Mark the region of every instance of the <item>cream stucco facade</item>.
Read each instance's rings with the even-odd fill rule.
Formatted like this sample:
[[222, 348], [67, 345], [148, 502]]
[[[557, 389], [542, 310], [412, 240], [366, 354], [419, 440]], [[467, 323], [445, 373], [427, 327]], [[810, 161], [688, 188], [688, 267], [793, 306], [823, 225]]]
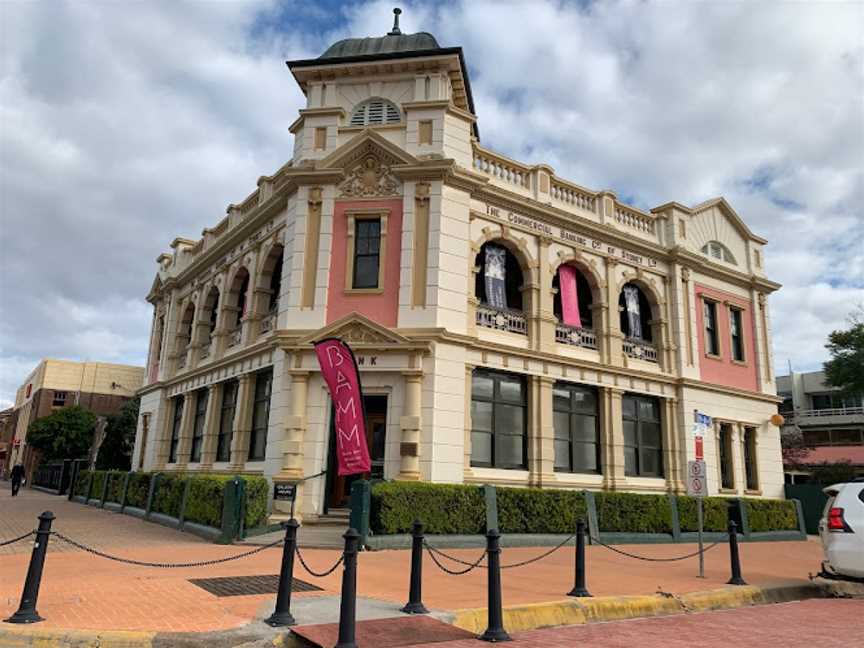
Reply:
[[[294, 481], [326, 470], [331, 459], [330, 402], [311, 347], [314, 340], [337, 335], [351, 344], [359, 360], [365, 396], [379, 396], [378, 478], [662, 492], [683, 492], [686, 462], [696, 455], [690, 430], [694, 409], [714, 417], [717, 433], [704, 439], [711, 493], [781, 497], [783, 480], [778, 428], [768, 422], [777, 409], [766, 295], [780, 287], [764, 275], [764, 240], [754, 234], [723, 198], [690, 207], [671, 202], [646, 212], [620, 202], [613, 191], [588, 189], [557, 176], [550, 166], [514, 161], [481, 145], [461, 48], [440, 48], [433, 40], [389, 34], [375, 53], [347, 43], [342, 55], [288, 63], [309, 101], [291, 127], [295, 143], [292, 159], [271, 175], [260, 177], [258, 188], [197, 240], [177, 239], [163, 256], [148, 300], [154, 305], [152, 336], [133, 466], [149, 470], [199, 470], [261, 473], [275, 481]], [[522, 276], [512, 293], [519, 308], [495, 309], [475, 287], [485, 243], [504, 248]], [[563, 438], [559, 402], [569, 385], [595, 405], [572, 415], [597, 429], [588, 451], [591, 471], [564, 469], [566, 449], [584, 441], [576, 436]], [[562, 263], [578, 269], [591, 325], [575, 328], [560, 321], [555, 280]], [[353, 285], [362, 234], [356, 223], [371, 217], [377, 225], [377, 284], [368, 289]], [[340, 484], [323, 476], [301, 484], [297, 511], [309, 519], [336, 505]], [[644, 301], [642, 335], [623, 332], [622, 288], [635, 286]], [[509, 450], [471, 412], [500, 411], [493, 420], [523, 433]], [[503, 390], [518, 384], [515, 408], [477, 395], [488, 375]], [[514, 465], [502, 468], [492, 449], [472, 447], [472, 439], [511, 454]], [[286, 505], [275, 502], [274, 519], [287, 515]], [[706, 352], [708, 335], [715, 335], [718, 348]]]

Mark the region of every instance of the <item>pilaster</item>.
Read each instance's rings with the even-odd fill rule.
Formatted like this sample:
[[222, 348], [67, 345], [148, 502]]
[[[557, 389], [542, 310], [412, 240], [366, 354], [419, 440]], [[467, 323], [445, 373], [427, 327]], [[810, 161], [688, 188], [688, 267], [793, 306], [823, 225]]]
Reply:
[[208, 389], [208, 398], [204, 426], [204, 436], [201, 456], [200, 469], [203, 471], [211, 470], [216, 456], [217, 442], [219, 423], [219, 415], [221, 407], [224, 388], [221, 383], [212, 384]]
[[473, 477], [473, 471], [471, 467], [471, 455], [472, 451], [471, 434], [472, 427], [471, 414], [472, 375], [475, 366], [465, 363], [465, 380], [464, 413], [465, 428], [464, 439], [464, 454], [463, 479], [468, 479]]
[[252, 420], [252, 402], [254, 385], [253, 374], [242, 374], [238, 379], [237, 407], [235, 411], [234, 426], [232, 438], [229, 471], [238, 472], [243, 471], [248, 455], [248, 446]]
[[182, 414], [175, 466], [178, 471], [185, 470], [190, 458], [193, 425], [198, 395], [196, 392], [188, 392], [185, 396]]
[[557, 480], [554, 471], [554, 431], [553, 396], [554, 378], [546, 376], [536, 376], [531, 378], [530, 394], [532, 410], [529, 427], [529, 484], [537, 487], [548, 486]]
[[626, 486], [623, 422], [623, 410], [622, 401], [624, 390], [617, 388], [604, 386], [600, 388], [601, 408], [601, 425], [603, 472], [603, 488], [609, 490], [618, 490]]
[[397, 480], [416, 481], [420, 479], [420, 467], [419, 450], [421, 430], [422, 392], [422, 371], [403, 372], [405, 383], [405, 391], [404, 414], [400, 419], [401, 438], [400, 449], [400, 470]]

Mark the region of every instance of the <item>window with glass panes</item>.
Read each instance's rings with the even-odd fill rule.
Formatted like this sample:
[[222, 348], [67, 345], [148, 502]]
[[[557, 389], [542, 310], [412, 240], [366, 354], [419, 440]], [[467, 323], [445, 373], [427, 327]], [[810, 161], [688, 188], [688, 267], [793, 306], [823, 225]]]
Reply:
[[238, 388], [238, 381], [232, 380], [225, 383], [223, 387], [222, 400], [220, 411], [220, 420], [217, 441], [216, 461], [230, 461], [230, 450], [233, 434], [233, 422], [235, 414]]
[[731, 425], [721, 423], [719, 439], [719, 460], [721, 472], [721, 487], [725, 489], [734, 489], [734, 475], [732, 461], [732, 430]]
[[355, 228], [353, 282], [352, 288], [359, 289], [379, 288], [379, 274], [381, 222], [379, 218], [373, 219], [359, 219], [355, 221]]
[[206, 413], [208, 398], [208, 390], [202, 389], [197, 392], [196, 399], [195, 416], [194, 420], [190, 460], [192, 462], [200, 462], [203, 442]]
[[249, 460], [261, 460], [265, 458], [267, 434], [272, 386], [272, 370], [257, 373], [256, 377], [253, 407], [253, 416], [252, 429], [250, 435], [249, 452], [248, 456]]
[[524, 469], [526, 465], [526, 391], [524, 378], [518, 375], [477, 369], [473, 372], [471, 412], [472, 421], [471, 444], [471, 466], [517, 469]]
[[735, 308], [730, 308], [730, 328], [732, 359], [741, 363], [745, 360], [743, 331], [742, 326], [742, 310]]
[[177, 452], [179, 443], [183, 409], [184, 405], [184, 397], [182, 395], [174, 397], [174, 404], [172, 428], [169, 451], [169, 463], [175, 463], [177, 460]]
[[554, 459], [554, 470], [558, 472], [591, 473], [601, 473], [600, 458], [600, 439], [599, 432], [597, 394], [594, 388], [559, 382], [555, 384], [553, 391]]
[[625, 394], [622, 399], [625, 461], [625, 474], [629, 476], [640, 476], [663, 477], [662, 444], [662, 436], [659, 399], [629, 394]]
[[703, 300], [703, 306], [705, 341], [705, 350], [707, 354], [714, 355], [719, 355], [719, 343], [717, 327], [717, 320], [716, 303], [708, 300]]
[[758, 490], [758, 478], [756, 446], [756, 429], [751, 427], [744, 427], [744, 443], [743, 445], [746, 476], [746, 488], [749, 490]]

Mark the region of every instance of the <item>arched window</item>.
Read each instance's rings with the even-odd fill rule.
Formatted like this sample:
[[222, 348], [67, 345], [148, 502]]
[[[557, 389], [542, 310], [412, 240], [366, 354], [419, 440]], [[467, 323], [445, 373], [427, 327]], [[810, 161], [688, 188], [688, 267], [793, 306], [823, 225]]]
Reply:
[[209, 291], [205, 305], [205, 311], [207, 312], [209, 325], [208, 334], [208, 343], [216, 328], [219, 306], [219, 290], [214, 286]]
[[[268, 312], [270, 313], [278, 311], [278, 303], [281, 290], [283, 255], [283, 247], [279, 244], [271, 250], [264, 265], [262, 274], [267, 287], [270, 292], [268, 300]], [[266, 278], [269, 274], [269, 280]]]
[[189, 303], [185, 310], [178, 329], [178, 351], [184, 351], [190, 342], [194, 317], [195, 311], [195, 307], [194, 303]]
[[362, 126], [377, 125], [399, 123], [401, 120], [401, 115], [396, 105], [389, 101], [380, 97], [376, 97], [363, 102], [354, 108], [350, 122], [350, 126]]
[[523, 284], [523, 275], [519, 261], [508, 249], [499, 243], [492, 241], [483, 245], [475, 260], [475, 265], [480, 268], [476, 274], [475, 295], [482, 305], [501, 310], [523, 310], [522, 288]]
[[701, 252], [708, 256], [728, 263], [738, 265], [734, 257], [727, 247], [718, 241], [711, 241], [701, 248]]
[[651, 306], [643, 291], [636, 285], [632, 283], [627, 283], [623, 287], [619, 297], [620, 323], [621, 330], [626, 337], [647, 342], [652, 342], [652, 335], [650, 323], [651, 319]]
[[249, 288], [250, 277], [247, 269], [243, 267], [237, 271], [234, 277], [229, 290], [228, 305], [232, 307], [232, 315], [229, 319], [230, 327], [232, 331], [240, 326], [242, 318], [247, 313], [247, 295]]
[[[557, 270], [552, 282], [552, 286], [555, 291], [553, 302], [553, 311], [558, 320], [563, 323], [589, 329], [593, 328], [593, 314], [591, 308], [593, 301], [591, 287], [586, 277], [579, 269], [572, 265], [563, 265]], [[574, 298], [578, 313], [578, 324], [573, 321], [573, 317], [564, 318], [564, 305]], [[562, 273], [564, 277], [565, 288], [562, 292]], [[575, 282], [566, 275], [575, 275]], [[571, 287], [567, 288], [570, 281]]]

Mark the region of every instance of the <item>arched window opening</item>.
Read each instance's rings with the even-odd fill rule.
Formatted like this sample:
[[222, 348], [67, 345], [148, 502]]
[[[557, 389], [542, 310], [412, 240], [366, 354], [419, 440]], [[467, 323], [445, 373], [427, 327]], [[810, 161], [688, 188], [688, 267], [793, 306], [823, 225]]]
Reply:
[[234, 346], [240, 343], [242, 331], [241, 330], [242, 318], [246, 315], [248, 308], [248, 296], [250, 280], [250, 276], [248, 271], [244, 266], [238, 270], [233, 279], [229, 289], [228, 302], [228, 347]]
[[490, 242], [483, 245], [474, 261], [479, 270], [476, 274], [475, 287], [475, 295], [480, 303], [477, 310], [477, 323], [482, 326], [523, 334], [527, 334], [527, 324], [523, 309], [523, 301], [522, 290], [524, 282], [521, 265], [516, 257], [509, 249], [497, 242]]
[[728, 263], [738, 265], [734, 257], [727, 247], [718, 241], [711, 241], [702, 247], [701, 252], [708, 256]]
[[210, 289], [204, 305], [205, 312], [208, 319], [208, 329], [207, 338], [204, 342], [201, 354], [202, 359], [209, 357], [211, 350], [212, 337], [216, 329], [219, 306], [219, 291], [215, 286]]
[[651, 328], [651, 322], [652, 318], [651, 305], [643, 290], [633, 283], [628, 283], [623, 286], [619, 298], [620, 328], [625, 337], [624, 344], [624, 352], [627, 356], [652, 362], [657, 362], [657, 354], [656, 349], [653, 345], [653, 336]]
[[191, 341], [193, 321], [194, 321], [195, 307], [194, 303], [189, 303], [186, 308], [181, 319], [178, 329], [177, 340], [178, 368], [182, 368], [186, 366], [188, 348]]
[[401, 122], [401, 115], [396, 105], [389, 101], [380, 97], [376, 97], [363, 102], [355, 107], [351, 117], [350, 126], [363, 126], [389, 124], [397, 123]]
[[283, 256], [283, 248], [279, 246], [277, 254], [275, 250], [271, 255], [271, 259], [274, 259], [272, 268], [270, 270], [270, 278], [269, 287], [270, 291], [268, 308], [268, 312], [276, 312], [278, 309], [278, 303], [281, 291]]
[[591, 287], [586, 277], [575, 265], [566, 264], [559, 267], [553, 278], [552, 287], [554, 292], [553, 303], [553, 311], [558, 321], [556, 328], [556, 342], [597, 349], [596, 335], [593, 330], [593, 314], [592, 310], [593, 296]]

